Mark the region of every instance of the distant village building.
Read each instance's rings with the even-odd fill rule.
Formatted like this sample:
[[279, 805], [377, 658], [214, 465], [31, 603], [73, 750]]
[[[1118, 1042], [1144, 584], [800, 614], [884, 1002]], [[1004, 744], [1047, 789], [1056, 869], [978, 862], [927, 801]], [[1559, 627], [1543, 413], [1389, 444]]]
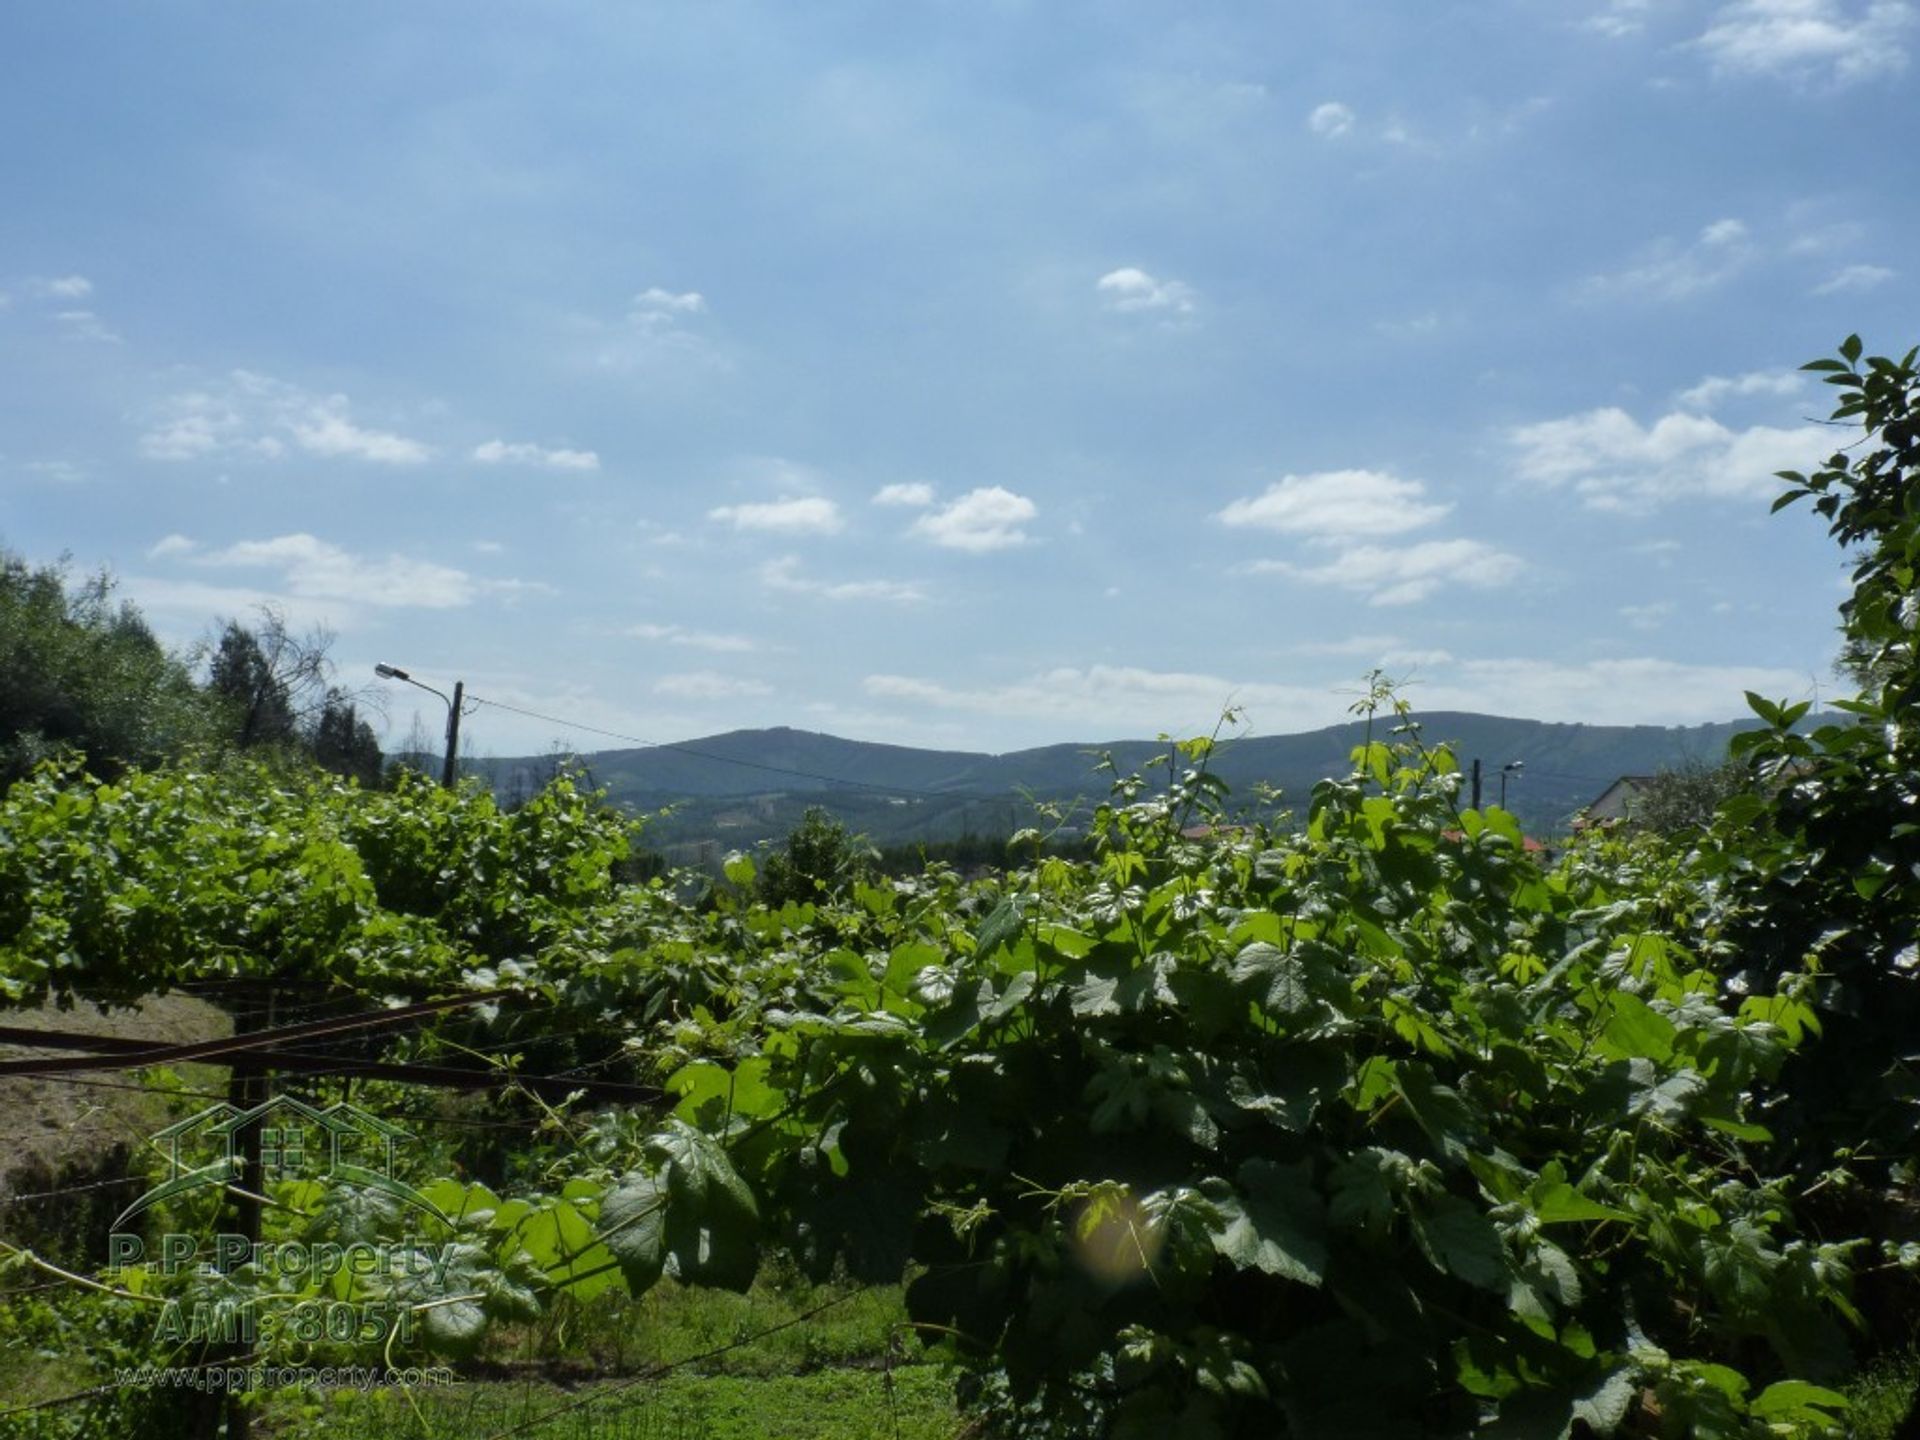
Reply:
[[[1551, 864], [1555, 857], [1555, 850], [1551, 845], [1534, 837], [1522, 834], [1522, 852], [1542, 864]], [[1465, 842], [1468, 837], [1464, 831], [1457, 829], [1446, 829], [1441, 832], [1443, 839], [1457, 844]]]
[[1576, 829], [1606, 824], [1618, 824], [1631, 821], [1635, 805], [1640, 796], [1655, 783], [1656, 777], [1649, 775], [1623, 775], [1615, 780], [1597, 797], [1587, 805], [1576, 823]]
[[1198, 841], [1212, 839], [1231, 842], [1240, 838], [1248, 833], [1246, 825], [1228, 824], [1218, 825], [1202, 823], [1184, 826], [1180, 832], [1182, 838], [1192, 841]]
[[660, 852], [667, 863], [677, 868], [700, 870], [718, 874], [724, 857], [722, 843], [716, 839], [700, 839], [692, 841], [663, 845]]

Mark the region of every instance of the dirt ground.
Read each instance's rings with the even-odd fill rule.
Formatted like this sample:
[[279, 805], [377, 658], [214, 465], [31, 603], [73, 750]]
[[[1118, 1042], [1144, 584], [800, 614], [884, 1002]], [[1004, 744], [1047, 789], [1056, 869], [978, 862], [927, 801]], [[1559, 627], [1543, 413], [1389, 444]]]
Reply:
[[[144, 1146], [153, 1130], [167, 1122], [171, 1111], [165, 1097], [138, 1085], [132, 1071], [98, 1071], [67, 1081], [0, 1075], [0, 1197], [96, 1171], [111, 1158]], [[0, 1025], [152, 1040], [155, 1044], [176, 1044], [231, 1035], [231, 1019], [217, 1007], [183, 995], [151, 997], [136, 1007], [103, 1012], [87, 1004], [63, 1012], [50, 1004], [31, 1010], [0, 1009]], [[226, 1073], [212, 1066], [182, 1066], [178, 1072], [184, 1084], [198, 1089]], [[0, 1059], [52, 1057], [74, 1053], [0, 1044]]]

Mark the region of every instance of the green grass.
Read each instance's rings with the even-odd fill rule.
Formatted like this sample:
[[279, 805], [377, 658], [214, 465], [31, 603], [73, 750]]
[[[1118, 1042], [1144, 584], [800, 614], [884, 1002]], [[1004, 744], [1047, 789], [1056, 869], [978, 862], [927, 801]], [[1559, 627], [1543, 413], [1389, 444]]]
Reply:
[[[483, 1377], [441, 1389], [268, 1396], [259, 1429], [273, 1440], [306, 1440], [323, 1435], [353, 1440], [481, 1440], [506, 1430], [537, 1440], [947, 1440], [964, 1426], [953, 1405], [951, 1379], [935, 1366], [916, 1363], [921, 1350], [907, 1327], [901, 1288], [811, 1283], [776, 1261], [743, 1296], [662, 1281], [638, 1300], [612, 1290], [582, 1305], [561, 1300], [540, 1324], [497, 1331], [480, 1356]], [[652, 1381], [621, 1381], [668, 1366], [676, 1368]], [[595, 1393], [607, 1398], [570, 1410], [565, 1407]], [[895, 1361], [890, 1390], [885, 1361], [891, 1352]]]
[[[47, 1352], [12, 1348], [12, 1336], [0, 1343], [0, 1410], [33, 1405], [98, 1383], [94, 1369], [83, 1360], [67, 1359]], [[0, 1292], [0, 1304], [12, 1303]], [[4, 1433], [4, 1422], [0, 1422], [0, 1433]]]
[[[602, 1371], [618, 1374], [687, 1361], [687, 1357], [725, 1351], [697, 1365], [701, 1373], [751, 1375], [796, 1374], [827, 1366], [879, 1365], [894, 1345], [897, 1357], [916, 1358], [919, 1346], [911, 1338], [900, 1288], [812, 1284], [776, 1263], [743, 1295], [661, 1282], [636, 1301], [617, 1289], [581, 1306], [562, 1301], [539, 1327], [505, 1330], [486, 1356], [497, 1361], [585, 1362]], [[823, 1305], [830, 1307], [802, 1321], [799, 1317]]]
[[1892, 1440], [1897, 1427], [1905, 1417], [1920, 1382], [1920, 1348], [1883, 1355], [1843, 1388], [1851, 1405], [1847, 1418], [1849, 1436], [1856, 1440]]
[[933, 1366], [915, 1366], [894, 1371], [890, 1396], [886, 1375], [877, 1371], [834, 1370], [774, 1377], [676, 1375], [632, 1387], [582, 1407], [579, 1401], [608, 1387], [568, 1390], [545, 1384], [488, 1382], [417, 1392], [410, 1398], [390, 1391], [364, 1395], [342, 1392], [290, 1406], [279, 1397], [268, 1406], [261, 1429], [276, 1440], [325, 1435], [330, 1440], [480, 1440], [510, 1430], [531, 1440], [950, 1440], [963, 1425], [952, 1406], [950, 1381]]

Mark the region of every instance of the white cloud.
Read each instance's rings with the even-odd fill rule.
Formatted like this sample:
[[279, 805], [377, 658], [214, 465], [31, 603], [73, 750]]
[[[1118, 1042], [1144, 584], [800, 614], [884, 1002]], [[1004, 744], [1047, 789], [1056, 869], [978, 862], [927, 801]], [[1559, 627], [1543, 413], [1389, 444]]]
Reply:
[[1430, 335], [1438, 331], [1444, 321], [1438, 311], [1426, 311], [1400, 319], [1385, 319], [1374, 322], [1374, 329], [1380, 333], [1391, 337], [1412, 339]]
[[1340, 640], [1308, 642], [1290, 647], [1293, 654], [1315, 657], [1339, 657], [1365, 660], [1396, 673], [1452, 663], [1454, 655], [1443, 648], [1413, 646], [1393, 636], [1359, 635]]
[[1716, 287], [1750, 263], [1755, 253], [1746, 223], [1736, 218], [1725, 218], [1706, 225], [1692, 242], [1682, 245], [1667, 239], [1652, 247], [1643, 261], [1619, 273], [1589, 277], [1582, 288], [1591, 299], [1625, 294], [1672, 300], [1682, 299]]
[[190, 538], [176, 532], [165, 536], [146, 551], [147, 558], [156, 559], [191, 553], [198, 549], [198, 543]]
[[1317, 136], [1330, 139], [1343, 137], [1350, 133], [1356, 120], [1355, 112], [1345, 104], [1338, 102], [1326, 102], [1315, 107], [1308, 116], [1307, 125], [1311, 132]]
[[1193, 313], [1197, 296], [1191, 287], [1179, 280], [1161, 280], [1136, 267], [1123, 267], [1101, 276], [1095, 286], [1109, 309], [1122, 313], [1163, 313], [1174, 316], [1185, 316]]
[[1775, 76], [1801, 81], [1824, 80], [1840, 85], [1903, 71], [1909, 58], [1903, 41], [1915, 20], [1914, 7], [1905, 0], [1736, 0], [1718, 11], [1707, 29], [1695, 42], [1710, 58], [1717, 72]]
[[1506, 585], [1525, 571], [1525, 564], [1515, 555], [1476, 539], [1429, 540], [1406, 546], [1357, 545], [1342, 550], [1326, 563], [1309, 566], [1286, 561], [1262, 560], [1243, 567], [1248, 574], [1284, 574], [1309, 583], [1328, 584], [1364, 593], [1372, 605], [1389, 606], [1421, 602], [1451, 583], [1484, 590]]
[[703, 314], [708, 309], [704, 297], [698, 292], [676, 293], [657, 286], [636, 294], [630, 304], [629, 319], [640, 328], [649, 329], [671, 326], [679, 317]]
[[1425, 501], [1425, 484], [1384, 472], [1355, 469], [1299, 475], [1289, 474], [1270, 484], [1260, 495], [1234, 500], [1214, 517], [1230, 527], [1264, 529], [1280, 533], [1332, 539], [1399, 534], [1431, 524], [1446, 515], [1452, 506]]
[[655, 694], [683, 700], [718, 700], [762, 696], [772, 693], [771, 686], [759, 681], [729, 676], [710, 671], [664, 675], [651, 686]]
[[1421, 602], [1450, 583], [1488, 589], [1510, 582], [1526, 568], [1517, 557], [1478, 540], [1438, 539], [1402, 546], [1360, 542], [1404, 534], [1433, 524], [1451, 512], [1452, 505], [1428, 501], [1425, 484], [1380, 471], [1348, 470], [1285, 476], [1258, 495], [1234, 501], [1215, 515], [1224, 524], [1238, 528], [1256, 528], [1299, 537], [1334, 553], [1328, 559], [1311, 564], [1268, 558], [1236, 567], [1239, 573], [1283, 575], [1364, 593], [1375, 606]]
[[87, 478], [87, 469], [78, 463], [62, 459], [28, 461], [23, 468], [29, 473], [44, 481], [60, 485], [78, 484]]
[[73, 340], [115, 344], [122, 343], [122, 338], [102, 321], [94, 311], [83, 309], [71, 309], [57, 312], [55, 318], [66, 338]]
[[1333, 640], [1304, 641], [1289, 647], [1291, 653], [1309, 656], [1354, 657], [1367, 656], [1401, 645], [1396, 636], [1376, 634], [1362, 634]]
[[1765, 499], [1781, 490], [1776, 471], [1807, 466], [1831, 450], [1832, 436], [1817, 427], [1780, 428], [1761, 425], [1736, 431], [1705, 415], [1673, 411], [1646, 428], [1617, 406], [1512, 429], [1507, 438], [1517, 453], [1516, 469], [1522, 479], [1547, 488], [1571, 486], [1592, 508], [1643, 511], [1683, 498]]
[[1807, 687], [1805, 673], [1777, 668], [1734, 665], [1692, 665], [1651, 658], [1628, 658], [1577, 663], [1528, 659], [1484, 659], [1465, 661], [1448, 678], [1426, 682], [1412, 696], [1422, 709], [1455, 709], [1524, 716], [1551, 722], [1601, 724], [1696, 724], [1735, 718], [1745, 713], [1744, 690], [1777, 696], [1801, 695]]
[[[1104, 736], [1209, 732], [1225, 703], [1241, 704], [1262, 734], [1302, 730], [1344, 721], [1354, 685], [1322, 688], [1313, 685], [1244, 683], [1205, 673], [1160, 672], [1137, 667], [1093, 665], [1050, 669], [1010, 683], [967, 687], [899, 674], [870, 674], [862, 685], [868, 695], [900, 704], [992, 717], [1021, 716], [1058, 722], [1083, 735], [1087, 715], [1099, 716], [1109, 730]], [[1456, 660], [1437, 650], [1419, 657], [1432, 667], [1404, 691], [1419, 713], [1449, 710], [1518, 715], [1559, 723], [1684, 725], [1731, 719], [1744, 713], [1743, 690], [1788, 697], [1805, 693], [1806, 676], [1798, 671], [1745, 665], [1691, 665], [1648, 657], [1577, 662], [1512, 657]], [[1429, 732], [1429, 739], [1445, 742], [1447, 735]]]
[[731, 525], [735, 530], [829, 534], [836, 533], [843, 528], [843, 522], [835, 502], [822, 497], [786, 497], [770, 502], [753, 502], [714, 508], [708, 511], [708, 519]]
[[677, 292], [656, 285], [632, 296], [620, 317], [574, 316], [570, 324], [586, 343], [581, 357], [600, 369], [624, 373], [646, 372], [652, 385], [693, 380], [730, 371], [733, 365], [727, 354], [702, 332], [709, 305], [699, 292]]
[[1452, 663], [1455, 657], [1451, 652], [1443, 648], [1407, 648], [1397, 647], [1378, 652], [1374, 658], [1378, 666], [1392, 672], [1397, 676]]
[[1644, 631], [1650, 631], [1660, 629], [1676, 610], [1676, 605], [1668, 600], [1643, 604], [1620, 606], [1617, 613], [1630, 627]]
[[355, 422], [345, 395], [318, 395], [263, 375], [237, 369], [215, 388], [177, 393], [158, 405], [151, 426], [140, 438], [141, 453], [154, 460], [184, 460], [219, 455], [278, 458], [292, 448], [313, 455], [403, 466], [423, 463], [434, 453], [428, 445], [392, 432], [369, 428]]
[[891, 603], [914, 603], [925, 599], [924, 592], [916, 584], [888, 580], [830, 581], [816, 580], [800, 575], [798, 557], [788, 556], [765, 563], [760, 573], [762, 584], [767, 588], [788, 593], [811, 595], [837, 601], [870, 600]]
[[1038, 516], [1037, 505], [1030, 499], [997, 486], [974, 489], [931, 514], [919, 517], [909, 532], [946, 548], [981, 553], [1024, 545], [1030, 540], [1023, 527]]
[[246, 453], [268, 458], [280, 456], [286, 447], [274, 436], [250, 433], [251, 427], [237, 408], [206, 392], [192, 392], [172, 397], [163, 408], [163, 416], [140, 437], [140, 451], [150, 459], [178, 461], [216, 454]]
[[1611, 0], [1606, 8], [1582, 22], [1584, 28], [1614, 39], [1637, 33], [1644, 28], [1644, 18], [1652, 0]]
[[42, 279], [31, 282], [29, 288], [32, 293], [43, 298], [67, 300], [84, 300], [92, 294], [94, 287], [86, 277], [75, 274], [67, 276]]
[[335, 396], [323, 401], [306, 417], [292, 422], [290, 427], [297, 446], [306, 452], [325, 457], [345, 457], [385, 464], [412, 465], [425, 461], [432, 452], [423, 443], [389, 432], [369, 429], [355, 424], [347, 415], [344, 397]]
[[448, 609], [469, 605], [483, 593], [540, 588], [513, 581], [483, 581], [455, 568], [394, 553], [383, 556], [358, 556], [307, 533], [294, 533], [261, 540], [242, 541], [219, 550], [202, 551], [184, 536], [167, 536], [149, 552], [150, 557], [186, 556], [197, 566], [214, 569], [277, 571], [279, 587], [288, 595], [305, 600], [339, 601], [366, 607]]
[[934, 503], [935, 493], [931, 485], [923, 482], [906, 482], [885, 485], [873, 495], [871, 503], [882, 506], [927, 507]]
[[1227, 704], [1244, 705], [1263, 729], [1309, 728], [1343, 719], [1347, 700], [1329, 689], [1261, 683], [1242, 683], [1205, 673], [1161, 672], [1138, 667], [1093, 664], [1084, 668], [1060, 666], [1008, 684], [964, 687], [894, 673], [869, 675], [862, 684], [867, 694], [876, 698], [998, 717], [1023, 716], [1058, 720], [1083, 728], [1091, 715], [1111, 732], [1088, 739], [1155, 733], [1194, 734], [1210, 732]]
[[1785, 397], [1800, 393], [1804, 385], [1804, 377], [1795, 371], [1754, 371], [1736, 377], [1708, 376], [1694, 386], [1678, 394], [1677, 399], [1682, 405], [1692, 409], [1710, 410], [1726, 399], [1759, 396]]
[[632, 637], [717, 653], [745, 653], [757, 649], [753, 640], [746, 636], [693, 630], [674, 624], [643, 623], [626, 628], [625, 633]]
[[1869, 264], [1852, 264], [1844, 267], [1815, 287], [1811, 293], [1818, 296], [1834, 294], [1851, 294], [1864, 293], [1877, 287], [1895, 275], [1895, 271], [1887, 267]]
[[1838, 250], [1856, 247], [1865, 241], [1869, 233], [1866, 224], [1856, 220], [1832, 220], [1828, 205], [1801, 201], [1789, 207], [1788, 216], [1793, 231], [1786, 245], [1787, 254], [1796, 255], [1826, 255]]
[[211, 584], [201, 581], [128, 574], [120, 588], [173, 644], [188, 645], [196, 635], [203, 636], [208, 622], [218, 617], [240, 617], [269, 606], [277, 610], [295, 627], [323, 626], [346, 629], [366, 618], [363, 608], [352, 603], [333, 599], [303, 599], [260, 587]]
[[495, 439], [476, 446], [472, 453], [472, 460], [484, 464], [510, 464], [569, 471], [594, 471], [600, 468], [597, 452], [566, 448], [546, 448], [533, 443], [503, 441]]

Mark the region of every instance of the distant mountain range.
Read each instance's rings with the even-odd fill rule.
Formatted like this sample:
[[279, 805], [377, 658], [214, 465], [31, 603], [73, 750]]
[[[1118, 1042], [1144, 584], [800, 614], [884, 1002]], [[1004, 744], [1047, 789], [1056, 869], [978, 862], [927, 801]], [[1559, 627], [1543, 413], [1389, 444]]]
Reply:
[[[779, 727], [728, 732], [669, 746], [603, 751], [579, 757], [595, 784], [605, 787], [612, 801], [642, 814], [675, 807], [650, 825], [649, 839], [662, 846], [743, 848], [785, 834], [811, 804], [828, 809], [880, 845], [1007, 833], [1032, 819], [1031, 802], [1101, 799], [1111, 778], [1093, 769], [1101, 753], [1110, 753], [1121, 775], [1141, 769], [1167, 748], [1161, 742], [1134, 740], [1055, 745], [997, 755], [887, 745]], [[1481, 759], [1486, 803], [1498, 801], [1502, 766], [1517, 762], [1507, 781], [1507, 805], [1534, 834], [1559, 834], [1570, 817], [1622, 774], [1648, 774], [1694, 761], [1723, 760], [1731, 736], [1758, 723], [1751, 720], [1680, 727], [1556, 724], [1454, 711], [1418, 715], [1425, 741], [1450, 746], [1463, 769]], [[1308, 732], [1236, 739], [1221, 744], [1211, 767], [1244, 799], [1260, 781], [1278, 788], [1300, 809], [1316, 781], [1348, 772], [1350, 752], [1366, 738], [1363, 721]], [[463, 768], [486, 778], [504, 799], [536, 790], [558, 763], [550, 756], [475, 761]], [[1376, 720], [1374, 735], [1387, 739], [1393, 720]]]

